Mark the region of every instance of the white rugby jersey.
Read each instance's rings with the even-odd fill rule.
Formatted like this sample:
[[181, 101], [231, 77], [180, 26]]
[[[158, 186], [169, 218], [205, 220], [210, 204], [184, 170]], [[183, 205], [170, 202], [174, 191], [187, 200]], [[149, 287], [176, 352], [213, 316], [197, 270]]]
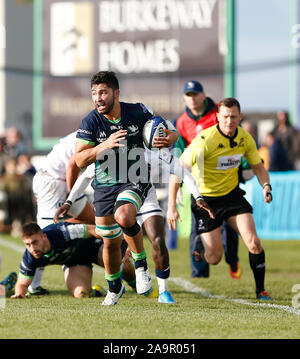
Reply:
[[75, 152], [76, 140], [76, 135], [77, 131], [76, 131], [60, 139], [59, 143], [55, 145], [49, 154], [47, 155], [45, 163], [42, 169], [48, 172], [53, 178], [60, 179], [66, 179], [66, 171], [68, 163], [70, 159]]

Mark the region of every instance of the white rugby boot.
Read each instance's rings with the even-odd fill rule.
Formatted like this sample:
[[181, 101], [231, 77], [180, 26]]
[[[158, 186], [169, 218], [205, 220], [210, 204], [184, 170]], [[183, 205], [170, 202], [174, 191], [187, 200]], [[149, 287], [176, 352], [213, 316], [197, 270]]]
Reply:
[[120, 292], [118, 293], [111, 292], [108, 290], [105, 298], [103, 302], [102, 301], [102, 305], [110, 306], [112, 305], [116, 305], [118, 301], [122, 296], [125, 292], [125, 287], [123, 283]]
[[136, 288], [137, 294], [141, 295], [144, 294], [149, 291], [152, 287], [152, 282], [150, 274], [149, 269], [145, 270], [144, 267], [139, 267], [135, 270], [136, 280]]

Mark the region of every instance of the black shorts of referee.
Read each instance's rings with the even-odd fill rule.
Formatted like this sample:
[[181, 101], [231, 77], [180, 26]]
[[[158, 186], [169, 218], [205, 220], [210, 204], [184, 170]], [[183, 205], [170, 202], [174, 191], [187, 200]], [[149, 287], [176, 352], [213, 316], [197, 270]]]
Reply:
[[243, 196], [247, 193], [238, 187], [236, 188], [224, 196], [214, 197], [203, 196], [204, 200], [209, 204], [213, 211], [215, 219], [210, 218], [208, 212], [198, 206], [193, 197], [192, 204], [192, 210], [195, 216], [197, 223], [197, 230], [199, 234], [202, 233], [210, 232], [217, 228], [221, 226], [223, 221], [233, 216], [246, 213], [253, 213], [253, 208]]

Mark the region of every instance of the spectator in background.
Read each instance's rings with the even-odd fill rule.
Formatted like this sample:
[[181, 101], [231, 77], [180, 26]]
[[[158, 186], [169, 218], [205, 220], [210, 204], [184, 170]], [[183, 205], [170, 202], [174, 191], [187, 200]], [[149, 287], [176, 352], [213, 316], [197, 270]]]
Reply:
[[275, 138], [273, 132], [269, 132], [266, 136], [263, 144], [258, 151], [260, 156], [264, 163], [264, 167], [270, 172], [279, 171], [287, 171], [291, 169], [291, 165], [289, 161], [288, 154], [282, 143], [281, 138]]
[[287, 170], [291, 170], [295, 169], [296, 147], [296, 138], [297, 130], [290, 124], [289, 117], [288, 113], [284, 111], [279, 111], [276, 115], [276, 124], [273, 133], [275, 139], [280, 139], [283, 146], [287, 152], [289, 164], [290, 166]]
[[258, 148], [258, 141], [257, 130], [257, 126], [250, 122], [251, 121], [245, 120], [243, 119], [241, 123], [242, 128], [243, 128], [251, 134], [255, 141]]
[[5, 142], [4, 151], [8, 156], [12, 158], [16, 158], [21, 155], [27, 153], [26, 145], [22, 142], [21, 138], [21, 134], [18, 128], [14, 127], [12, 127], [5, 130]]
[[4, 175], [5, 171], [5, 165], [8, 158], [7, 154], [4, 151], [5, 139], [4, 137], [0, 137], [0, 231], [1, 233], [5, 233], [9, 231], [6, 224], [5, 224], [7, 216], [7, 194], [2, 185], [2, 181], [1, 177]]
[[31, 187], [32, 180], [35, 170], [31, 163], [30, 157], [27, 153], [26, 147], [21, 140], [21, 135], [19, 129], [14, 126], [5, 130], [4, 136], [0, 140], [0, 213], [1, 231], [8, 232], [15, 236], [19, 236], [22, 223], [35, 219], [35, 209]]
[[264, 165], [265, 169], [269, 170], [270, 166], [270, 152], [269, 147], [268, 134], [267, 134], [264, 139], [263, 143], [262, 144], [258, 149], [258, 151], [260, 158], [261, 158]]
[[295, 137], [295, 170], [300, 170], [300, 131], [298, 130]]
[[[4, 194], [5, 202], [5, 207], [6, 213], [4, 219], [4, 227], [14, 236], [20, 235], [21, 225], [28, 221], [34, 220], [35, 216], [35, 212], [32, 192], [31, 187], [32, 177], [28, 176], [23, 170], [20, 173], [20, 166], [17, 160], [22, 159], [21, 155], [18, 159], [14, 158], [8, 158], [5, 163], [5, 171], [0, 178], [0, 191]], [[27, 166], [33, 167], [32, 166], [27, 155]]]
[[22, 154], [17, 157], [18, 166], [18, 173], [23, 174], [28, 177], [32, 181], [33, 176], [35, 175], [37, 171], [31, 162], [31, 156], [28, 154]]
[[22, 154], [18, 156], [17, 161], [17, 172], [18, 174], [23, 176], [26, 182], [27, 182], [26, 189], [28, 189], [24, 195], [24, 205], [30, 218], [35, 219], [36, 217], [36, 212], [37, 210], [33, 192], [32, 187], [33, 178], [36, 173], [36, 169], [31, 162], [31, 156], [28, 154]]
[[21, 175], [17, 173], [17, 161], [15, 158], [11, 158], [6, 161], [5, 168], [5, 173], [1, 177], [0, 185], [0, 189], [6, 193], [7, 199], [7, 214], [4, 222], [11, 230], [11, 235], [17, 236], [22, 223], [26, 222], [27, 215], [26, 211], [27, 211], [25, 204], [26, 200], [26, 194], [29, 193], [28, 183], [25, 178]]
[[0, 176], [4, 174], [5, 170], [5, 164], [6, 162], [9, 158], [9, 156], [5, 153], [4, 149], [5, 145], [5, 137], [0, 137]]

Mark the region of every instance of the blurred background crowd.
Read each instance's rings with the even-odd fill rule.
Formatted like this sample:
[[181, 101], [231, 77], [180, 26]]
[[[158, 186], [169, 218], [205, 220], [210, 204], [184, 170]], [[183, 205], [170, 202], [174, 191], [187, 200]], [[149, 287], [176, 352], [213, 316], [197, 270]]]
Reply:
[[22, 140], [22, 136], [18, 128], [14, 127], [5, 130], [0, 139], [0, 231], [6, 233], [11, 233], [14, 237], [20, 234], [21, 225], [27, 221], [36, 220], [35, 209], [35, 204], [32, 192], [32, 180], [36, 170], [31, 161], [31, 156]]

